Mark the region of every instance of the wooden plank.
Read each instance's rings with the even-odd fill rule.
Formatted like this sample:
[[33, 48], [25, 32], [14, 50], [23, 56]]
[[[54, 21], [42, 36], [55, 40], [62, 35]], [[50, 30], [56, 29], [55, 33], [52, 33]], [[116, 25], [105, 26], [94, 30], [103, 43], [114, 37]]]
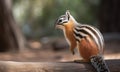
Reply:
[[[0, 72], [95, 72], [94, 68], [92, 67], [90, 63], [81, 63], [67, 62], [22, 62], [8, 61], [0, 61]], [[120, 60], [108, 60], [106, 61], [109, 67], [111, 72], [120, 72]]]

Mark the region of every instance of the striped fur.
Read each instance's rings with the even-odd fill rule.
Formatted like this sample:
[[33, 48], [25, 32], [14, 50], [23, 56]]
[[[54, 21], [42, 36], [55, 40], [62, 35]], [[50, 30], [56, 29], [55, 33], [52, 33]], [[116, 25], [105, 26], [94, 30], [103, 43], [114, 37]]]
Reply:
[[56, 27], [63, 30], [65, 37], [68, 42], [69, 43], [71, 52], [73, 52], [74, 55], [74, 48], [77, 47], [81, 56], [82, 56], [85, 61], [90, 61], [95, 69], [99, 72], [110, 72], [102, 56], [101, 56], [103, 52], [104, 44], [104, 40], [102, 35], [98, 29], [92, 26], [84, 24], [79, 24], [69, 12], [70, 11], [66, 11], [66, 14], [59, 17], [56, 22]]
[[80, 24], [78, 25], [76, 25], [73, 30], [74, 31], [74, 35], [76, 39], [76, 40], [80, 42], [81, 39], [86, 37], [87, 36], [91, 37], [91, 40], [92, 38], [98, 47], [101, 53], [103, 50], [104, 44], [104, 40], [102, 35], [98, 29], [92, 26], [83, 24], [82, 25]]
[[[85, 54], [82, 50], [81, 52], [82, 48], [80, 48], [81, 50], [79, 51], [83, 54], [81, 54], [84, 59], [88, 59], [84, 57], [89, 57], [90, 57], [90, 60], [90, 61], [93, 66], [97, 71], [98, 72], [110, 72], [110, 69], [109, 71], [108, 67], [105, 62], [102, 56], [101, 56], [103, 52], [104, 42], [103, 36], [102, 35], [98, 29], [92, 26], [84, 24], [78, 24], [80, 25], [77, 24], [73, 29], [74, 32], [73, 32], [76, 39], [79, 43], [84, 42], [81, 40], [86, 39], [90, 37], [90, 40], [91, 38], [93, 42], [94, 40], [94, 42], [98, 47], [97, 48], [99, 49], [99, 53], [97, 55], [93, 55], [97, 53], [96, 52], [98, 51], [94, 49], [94, 51], [96, 51], [95, 53], [92, 52], [93, 56], [90, 56], [92, 57], [88, 56], [92, 53], [87, 52], [90, 54]], [[83, 44], [81, 44], [80, 47], [82, 46], [83, 48]], [[95, 48], [93, 45], [92, 49]], [[86, 44], [88, 46], [86, 43], [87, 42], [83, 43]], [[91, 43], [90, 46], [92, 45]], [[86, 47], [85, 45], [84, 48]], [[89, 47], [87, 48], [89, 49]], [[90, 50], [93, 51], [91, 49]]]

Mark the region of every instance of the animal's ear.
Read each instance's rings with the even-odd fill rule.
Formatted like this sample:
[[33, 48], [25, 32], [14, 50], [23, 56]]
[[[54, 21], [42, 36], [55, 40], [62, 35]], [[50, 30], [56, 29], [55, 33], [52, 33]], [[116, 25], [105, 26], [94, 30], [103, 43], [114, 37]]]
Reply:
[[66, 12], [66, 17], [67, 15], [69, 20], [70, 17], [70, 13], [68, 9]]

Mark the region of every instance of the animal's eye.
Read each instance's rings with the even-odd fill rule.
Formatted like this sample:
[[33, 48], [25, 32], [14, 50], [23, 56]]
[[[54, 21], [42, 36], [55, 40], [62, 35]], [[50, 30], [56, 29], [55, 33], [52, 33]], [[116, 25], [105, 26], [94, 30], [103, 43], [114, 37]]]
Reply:
[[61, 18], [59, 21], [60, 22], [62, 22]]

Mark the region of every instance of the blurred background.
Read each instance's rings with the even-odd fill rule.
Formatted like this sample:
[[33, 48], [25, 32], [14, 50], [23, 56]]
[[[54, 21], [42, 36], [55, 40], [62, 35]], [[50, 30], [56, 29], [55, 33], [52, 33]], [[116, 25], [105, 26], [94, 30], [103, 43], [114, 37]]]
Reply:
[[77, 53], [74, 57], [69, 50], [69, 47], [65, 39], [61, 30], [55, 30], [54, 25], [54, 24], [56, 20], [59, 16], [64, 14], [66, 10], [70, 10], [71, 13], [78, 22], [93, 25], [98, 28], [99, 28], [103, 35], [105, 39], [105, 49], [104, 53], [106, 59], [120, 59], [120, 11], [119, 6], [120, 8], [119, 0], [77, 0], [73, 1], [67, 0], [0, 0], [0, 60], [24, 61], [70, 61], [76, 59], [80, 59], [78, 54]]

